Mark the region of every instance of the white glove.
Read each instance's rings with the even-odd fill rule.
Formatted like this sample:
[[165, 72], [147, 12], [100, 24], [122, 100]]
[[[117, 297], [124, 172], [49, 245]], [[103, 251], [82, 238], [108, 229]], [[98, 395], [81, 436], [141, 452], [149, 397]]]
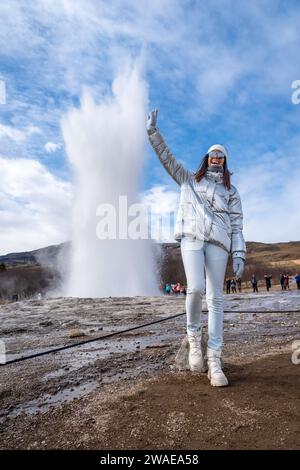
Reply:
[[239, 257], [235, 257], [234, 259], [233, 257], [233, 270], [237, 278], [242, 276], [244, 269], [244, 261], [243, 259]]
[[152, 133], [156, 131], [156, 127], [158, 111], [159, 110], [155, 109], [151, 111], [150, 112], [147, 117], [146, 128], [147, 128], [147, 132], [151, 134]]

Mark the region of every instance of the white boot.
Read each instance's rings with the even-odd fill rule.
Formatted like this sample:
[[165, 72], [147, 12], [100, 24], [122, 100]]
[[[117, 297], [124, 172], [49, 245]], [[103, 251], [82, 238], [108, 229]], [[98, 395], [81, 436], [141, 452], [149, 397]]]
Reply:
[[221, 358], [221, 351], [217, 351], [209, 348], [207, 348], [208, 373], [208, 377], [212, 386], [217, 386], [219, 387], [228, 385], [228, 381], [225, 375], [222, 370], [220, 356]]
[[189, 345], [189, 355], [188, 357], [190, 370], [192, 371], [203, 372], [205, 371], [204, 366], [204, 362], [202, 354], [201, 345], [201, 331], [195, 331], [187, 330], [187, 333]]

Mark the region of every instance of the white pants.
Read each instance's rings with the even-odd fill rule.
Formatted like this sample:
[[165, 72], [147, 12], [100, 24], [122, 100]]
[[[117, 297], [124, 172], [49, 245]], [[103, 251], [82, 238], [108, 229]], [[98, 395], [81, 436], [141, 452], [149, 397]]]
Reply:
[[208, 347], [215, 350], [221, 350], [223, 339], [223, 288], [224, 280], [228, 258], [228, 253], [220, 247], [211, 243], [197, 240], [193, 241], [191, 237], [184, 237], [181, 241], [181, 251], [187, 282], [186, 310], [187, 318], [187, 330], [199, 331], [201, 327], [202, 297], [206, 292], [206, 298], [208, 309]]

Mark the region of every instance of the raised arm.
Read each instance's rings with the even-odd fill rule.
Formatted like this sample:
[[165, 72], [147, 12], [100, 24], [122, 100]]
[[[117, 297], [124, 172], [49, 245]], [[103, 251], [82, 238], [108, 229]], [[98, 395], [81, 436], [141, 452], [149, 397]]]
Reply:
[[157, 120], [158, 110], [155, 109], [150, 112], [147, 118], [147, 131], [150, 143], [155, 151], [166, 170], [170, 175], [180, 186], [189, 179], [190, 173], [187, 169], [185, 169], [181, 163], [179, 163], [171, 152], [164, 140], [160, 132], [157, 127]]
[[229, 213], [232, 231], [232, 239], [231, 248], [232, 258], [240, 258], [245, 259], [246, 251], [246, 246], [243, 234], [243, 214], [241, 201], [240, 196], [236, 188], [232, 186], [229, 202]]

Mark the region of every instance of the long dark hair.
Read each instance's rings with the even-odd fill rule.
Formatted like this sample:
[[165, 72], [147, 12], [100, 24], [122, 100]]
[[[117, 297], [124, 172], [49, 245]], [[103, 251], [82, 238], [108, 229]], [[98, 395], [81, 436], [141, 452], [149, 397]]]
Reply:
[[[203, 158], [197, 171], [195, 172], [194, 177], [197, 182], [201, 182], [200, 181], [205, 174], [208, 168], [208, 154], [206, 154]], [[223, 177], [223, 183], [225, 187], [229, 190], [231, 189], [231, 174], [227, 166], [227, 160], [225, 156], [223, 166], [224, 170]]]

